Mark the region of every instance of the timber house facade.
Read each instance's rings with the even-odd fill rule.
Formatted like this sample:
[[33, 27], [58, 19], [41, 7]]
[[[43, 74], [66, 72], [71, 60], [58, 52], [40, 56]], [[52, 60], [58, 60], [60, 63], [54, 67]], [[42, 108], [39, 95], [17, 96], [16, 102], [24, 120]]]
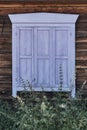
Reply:
[[66, 0], [52, 0], [18, 0], [20, 1], [12, 0], [14, 1], [9, 0], [3, 1], [5, 0], [1, 0], [0, 3], [0, 92], [1, 96], [6, 97], [11, 96], [12, 94], [12, 23], [8, 15], [11, 14], [24, 14], [29, 13], [27, 14], [34, 13], [52, 13], [70, 14], [79, 15], [79, 16], [75, 24], [75, 68], [76, 74], [75, 78], [76, 86], [76, 90], [84, 89], [83, 90], [86, 94], [87, 92], [87, 4], [86, 0]]

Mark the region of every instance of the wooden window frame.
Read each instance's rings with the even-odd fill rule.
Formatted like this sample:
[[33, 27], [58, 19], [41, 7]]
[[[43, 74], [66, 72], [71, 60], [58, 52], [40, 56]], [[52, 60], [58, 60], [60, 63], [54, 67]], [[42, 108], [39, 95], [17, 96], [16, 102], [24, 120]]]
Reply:
[[39, 27], [40, 26], [44, 26], [44, 25], [48, 27], [48, 26], [55, 27], [55, 26], [60, 27], [66, 27], [70, 29], [70, 33], [71, 37], [70, 42], [71, 42], [69, 47], [70, 53], [70, 59], [69, 61], [71, 66], [70, 77], [71, 93], [72, 97], [75, 97], [75, 91], [76, 87], [75, 82], [75, 23], [79, 15], [77, 14], [67, 14], [51, 13], [29, 13], [25, 14], [9, 14], [9, 17], [12, 23], [12, 94], [15, 98], [18, 90], [17, 89], [17, 68], [16, 61], [17, 63], [16, 59], [17, 61], [16, 54], [17, 52], [16, 51], [17, 35], [17, 29], [22, 27], [26, 27], [28, 26], [30, 27], [35, 26]]

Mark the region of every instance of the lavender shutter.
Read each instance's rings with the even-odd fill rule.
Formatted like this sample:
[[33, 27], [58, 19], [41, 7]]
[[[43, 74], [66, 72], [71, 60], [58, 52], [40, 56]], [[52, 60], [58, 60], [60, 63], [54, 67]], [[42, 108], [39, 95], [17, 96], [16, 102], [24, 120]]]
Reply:
[[31, 28], [22, 28], [18, 29], [18, 47], [17, 62], [18, 70], [17, 68], [18, 78], [18, 86], [19, 86], [23, 87], [24, 83], [26, 85], [28, 85], [27, 82], [31, 83], [34, 91], [35, 90], [38, 91], [43, 89], [46, 91], [53, 91], [51, 90], [57, 91], [61, 86], [62, 84], [62, 88], [63, 90], [67, 89], [66, 90], [70, 89], [69, 86], [69, 74], [70, 70], [69, 59], [69, 34], [70, 30], [68, 28], [48, 27], [50, 28], [44, 27], [33, 27]]
[[51, 36], [52, 38], [51, 29], [49, 28], [37, 28], [33, 27], [35, 28], [20, 28], [18, 31], [18, 47], [17, 62], [17, 66], [19, 66], [17, 70], [18, 76], [18, 84], [23, 87], [24, 84], [27, 85], [27, 82], [30, 82], [34, 88], [34, 90], [41, 90], [42, 88], [47, 89], [52, 85], [51, 82], [51, 71], [52, 67], [51, 62], [52, 64], [51, 54], [52, 50], [51, 49]]
[[53, 61], [54, 65], [54, 77], [55, 75], [54, 82], [55, 86], [58, 87], [59, 90], [62, 86], [62, 89], [67, 88], [69, 88], [69, 72], [70, 68], [68, 60], [69, 60], [69, 43], [70, 45], [69, 40], [69, 29], [67, 28], [62, 27], [64, 28], [55, 28], [54, 31], [55, 42], [53, 43], [54, 49], [54, 58], [53, 56], [54, 62]]
[[25, 87], [24, 85], [25, 83], [26, 87], [28, 82], [32, 83], [33, 79], [33, 73], [34, 75], [33, 68], [33, 63], [34, 57], [33, 48], [34, 44], [33, 39], [33, 29], [31, 28], [25, 29], [27, 28], [21, 28], [19, 29], [18, 30], [18, 34], [16, 35], [20, 35], [18, 37], [18, 46], [17, 44], [18, 48], [17, 46], [18, 51], [17, 58], [18, 59], [17, 62], [18, 70], [17, 68], [18, 73], [17, 71], [18, 75], [18, 84], [19, 86], [17, 87]]
[[35, 47], [35, 51], [34, 49], [35, 55], [35, 73], [36, 85], [38, 89], [36, 90], [41, 90], [43, 87], [45, 91], [47, 89], [50, 87], [51, 83], [51, 71], [52, 67], [51, 62], [51, 37], [52, 37], [51, 33], [51, 29], [49, 28], [43, 27], [45, 28], [38, 27], [40, 28], [36, 28], [35, 31], [35, 43], [34, 41]]

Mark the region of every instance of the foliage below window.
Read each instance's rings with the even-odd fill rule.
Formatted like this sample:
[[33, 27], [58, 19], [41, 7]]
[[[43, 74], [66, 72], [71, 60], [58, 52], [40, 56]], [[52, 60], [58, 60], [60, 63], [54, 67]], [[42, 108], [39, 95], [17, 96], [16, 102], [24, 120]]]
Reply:
[[20, 96], [21, 97], [13, 98], [11, 103], [10, 104], [4, 101], [4, 102], [0, 100], [0, 130], [87, 130], [87, 100], [85, 99], [76, 99], [64, 98], [68, 95], [62, 95], [58, 93], [51, 94], [51, 97], [47, 96], [45, 93], [39, 92], [38, 93], [34, 92], [31, 91], [30, 94], [25, 91], [20, 94]]

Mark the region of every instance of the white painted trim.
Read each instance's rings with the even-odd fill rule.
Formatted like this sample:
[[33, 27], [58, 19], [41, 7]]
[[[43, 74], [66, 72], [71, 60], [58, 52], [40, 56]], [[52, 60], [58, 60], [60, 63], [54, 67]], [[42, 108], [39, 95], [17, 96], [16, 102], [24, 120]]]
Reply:
[[12, 30], [15, 30], [13, 31], [12, 32], [12, 96], [16, 97], [17, 93], [17, 89], [16, 91], [17, 87], [16, 89], [17, 84], [17, 80], [16, 69], [16, 64], [17, 60], [16, 59], [16, 54], [15, 56], [16, 52], [16, 39], [17, 41], [16, 34], [16, 29], [15, 25], [12, 25]]
[[72, 14], [67, 14], [53, 13], [28, 13], [26, 14], [9, 14], [10, 19], [12, 23], [75, 23], [79, 15], [77, 14], [78, 15], [74, 14], [76, 15]]
[[[40, 91], [44, 92], [42, 91], [47, 92], [61, 92], [59, 91], [64, 92], [71, 92], [71, 89], [69, 87], [63, 88], [61, 89], [63, 90], [61, 90], [56, 87], [51, 87], [53, 88], [49, 87], [44, 88], [44, 91], [43, 88], [39, 87], [38, 88], [36, 87], [32, 87], [33, 92], [34, 91], [35, 91], [41, 92]], [[22, 87], [17, 87], [17, 91], [31, 91], [29, 87], [25, 87], [27, 88], [25, 89]]]

